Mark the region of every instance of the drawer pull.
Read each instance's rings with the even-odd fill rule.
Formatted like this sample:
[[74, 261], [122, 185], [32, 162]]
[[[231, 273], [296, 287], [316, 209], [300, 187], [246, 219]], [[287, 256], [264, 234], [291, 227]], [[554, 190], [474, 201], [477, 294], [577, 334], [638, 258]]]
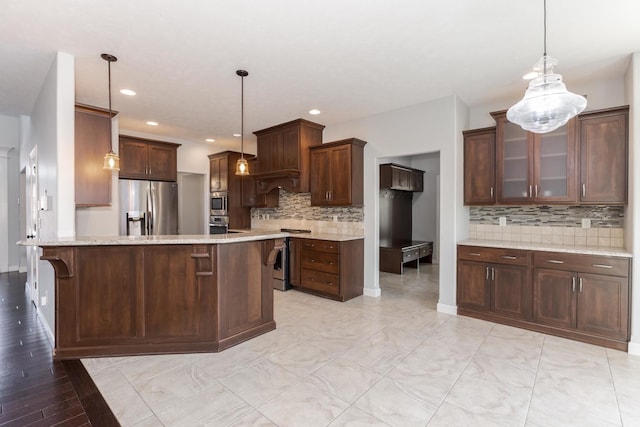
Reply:
[[481, 256], [481, 254], [479, 253], [469, 253], [470, 256]]
[[602, 268], [611, 269], [612, 267], [611, 265], [599, 264], [592, 264], [593, 267]]
[[500, 257], [503, 259], [514, 260], [518, 259], [517, 258], [516, 256], [512, 256], [504, 255]]
[[564, 262], [565, 261], [551, 259], [550, 260], [546, 260], [546, 262], [556, 264], [563, 264]]

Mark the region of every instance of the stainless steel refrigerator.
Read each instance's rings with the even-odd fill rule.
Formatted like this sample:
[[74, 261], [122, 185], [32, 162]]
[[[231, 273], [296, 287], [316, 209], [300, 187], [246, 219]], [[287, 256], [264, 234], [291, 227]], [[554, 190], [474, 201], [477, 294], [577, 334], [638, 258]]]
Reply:
[[120, 235], [178, 235], [178, 184], [173, 182], [133, 180], [119, 179]]

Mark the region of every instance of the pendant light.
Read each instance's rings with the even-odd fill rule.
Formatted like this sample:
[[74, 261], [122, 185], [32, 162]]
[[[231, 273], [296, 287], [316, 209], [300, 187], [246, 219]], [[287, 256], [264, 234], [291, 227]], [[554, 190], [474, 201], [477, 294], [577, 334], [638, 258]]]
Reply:
[[120, 170], [119, 165], [120, 160], [118, 155], [113, 151], [112, 146], [112, 119], [111, 96], [111, 63], [117, 61], [117, 58], [115, 56], [108, 54], [104, 53], [100, 55], [108, 64], [108, 86], [109, 98], [108, 96], [109, 104], [108, 106], [109, 110], [109, 144], [110, 148], [108, 153], [104, 156], [104, 160], [103, 169], [110, 170], [114, 172]]
[[542, 57], [534, 67], [534, 71], [538, 71], [538, 77], [531, 80], [523, 98], [507, 111], [507, 119], [511, 122], [521, 126], [525, 130], [537, 133], [545, 133], [550, 132], [564, 125], [572, 118], [579, 114], [586, 108], [587, 102], [584, 97], [567, 91], [566, 87], [562, 80], [562, 75], [553, 73], [553, 68], [557, 65], [557, 61], [547, 55], [547, 40], [546, 21], [547, 17], [546, 6], [546, 0], [544, 0], [544, 52]]
[[244, 157], [244, 77], [248, 76], [248, 72], [244, 70], [237, 70], [236, 74], [241, 77], [241, 142], [241, 158], [237, 161], [235, 174], [243, 176], [249, 175], [249, 168], [247, 160]]

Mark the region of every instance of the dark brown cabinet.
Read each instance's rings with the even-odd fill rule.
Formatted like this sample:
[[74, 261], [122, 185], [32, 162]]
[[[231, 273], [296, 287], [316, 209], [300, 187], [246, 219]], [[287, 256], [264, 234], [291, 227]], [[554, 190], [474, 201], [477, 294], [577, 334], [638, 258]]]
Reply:
[[366, 142], [353, 138], [348, 139], [324, 144], [310, 148], [310, 182], [311, 206], [363, 206], [363, 152]]
[[257, 138], [257, 156], [256, 171], [252, 173], [256, 178], [258, 193], [267, 193], [280, 186], [291, 192], [309, 192], [309, 147], [320, 145], [322, 141], [322, 132], [325, 126], [302, 119], [296, 120], [254, 132]]
[[226, 191], [228, 199], [227, 202], [227, 215], [229, 219], [229, 229], [247, 229], [251, 227], [250, 208], [243, 206], [242, 199], [242, 177], [235, 175], [235, 167], [237, 160], [241, 157], [241, 153], [230, 151], [222, 152], [208, 155], [210, 167], [210, 192]]
[[537, 134], [525, 131], [519, 126], [509, 122], [506, 118], [506, 111], [491, 113], [496, 121], [496, 178], [497, 200], [498, 204], [519, 204], [542, 203], [568, 204], [575, 203], [577, 199], [576, 186], [576, 140], [575, 135], [576, 119], [572, 119], [564, 126], [546, 134]]
[[120, 168], [119, 177], [129, 179], [140, 179], [164, 181], [177, 181], [177, 150], [180, 144], [170, 143], [120, 135], [119, 149], [120, 163]]
[[533, 251], [458, 245], [457, 292], [458, 314], [470, 316], [556, 335], [626, 351], [628, 346], [629, 334], [630, 262], [629, 258], [557, 252]]
[[580, 204], [625, 204], [627, 200], [628, 162], [628, 106], [615, 109], [601, 110], [580, 115], [578, 122], [578, 136], [580, 147]]
[[362, 295], [364, 283], [364, 239], [359, 239], [344, 241], [333, 241], [314, 239], [291, 238], [290, 243], [294, 247], [292, 259], [290, 261], [290, 280], [295, 289], [344, 302], [357, 296]]
[[496, 164], [495, 147], [495, 142], [496, 128], [493, 127], [462, 132], [464, 137], [464, 205], [477, 205], [494, 204], [496, 200], [495, 187], [496, 175], [495, 162]]
[[[269, 193], [263, 194], [257, 192], [257, 185], [256, 180], [253, 174], [241, 177], [242, 195], [242, 206], [250, 208], [254, 207], [258, 208], [267, 207], [279, 207], [279, 193], [278, 189], [272, 189]], [[254, 157], [248, 160], [249, 168], [250, 172], [255, 170], [256, 161]]]
[[606, 338], [624, 342], [628, 341], [629, 303], [629, 264], [627, 259], [595, 256], [542, 252], [537, 252], [534, 257], [534, 318], [537, 323], [564, 328], [597, 338]]
[[389, 163], [389, 164], [380, 164], [380, 189], [387, 189], [405, 191], [419, 192], [423, 191], [423, 181], [424, 171], [400, 165]]
[[458, 280], [457, 295], [459, 308], [475, 311], [492, 313], [496, 315], [519, 319], [529, 319], [531, 303], [530, 255], [526, 251], [495, 248], [486, 248], [458, 246]]
[[75, 205], [80, 207], [101, 206], [109, 206], [111, 202], [112, 172], [103, 169], [104, 157], [111, 149], [110, 130], [111, 122], [108, 110], [79, 104], [75, 105], [75, 150], [74, 154], [75, 172]]

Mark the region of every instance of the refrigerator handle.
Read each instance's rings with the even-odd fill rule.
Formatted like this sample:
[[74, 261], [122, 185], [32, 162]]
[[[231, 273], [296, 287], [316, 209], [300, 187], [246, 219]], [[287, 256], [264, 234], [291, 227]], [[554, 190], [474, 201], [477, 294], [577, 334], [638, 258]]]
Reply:
[[153, 199], [152, 186], [148, 184], [147, 189], [147, 206], [149, 219], [148, 220], [148, 230], [147, 234], [149, 235], [153, 235], [154, 221], [154, 214], [153, 210], [154, 206], [153, 203]]

